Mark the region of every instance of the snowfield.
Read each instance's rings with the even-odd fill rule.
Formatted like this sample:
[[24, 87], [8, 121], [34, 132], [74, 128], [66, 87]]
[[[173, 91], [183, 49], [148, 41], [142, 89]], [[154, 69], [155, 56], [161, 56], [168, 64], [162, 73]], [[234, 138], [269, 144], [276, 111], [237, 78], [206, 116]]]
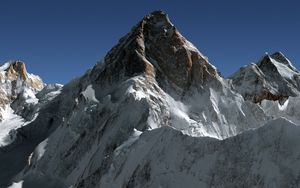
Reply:
[[12, 142], [14, 138], [14, 132], [15, 130], [23, 125], [25, 120], [21, 117], [15, 114], [14, 113], [10, 106], [6, 106], [5, 109], [0, 109], [3, 119], [0, 123], [0, 130], [1, 128], [0, 135], [0, 147], [6, 146]]

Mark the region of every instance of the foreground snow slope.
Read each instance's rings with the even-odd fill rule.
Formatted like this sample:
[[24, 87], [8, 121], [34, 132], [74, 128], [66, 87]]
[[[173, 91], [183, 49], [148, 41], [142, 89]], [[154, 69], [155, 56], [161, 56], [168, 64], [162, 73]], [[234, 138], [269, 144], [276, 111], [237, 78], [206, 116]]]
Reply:
[[299, 145], [300, 128], [284, 119], [277, 119], [270, 122], [263, 127], [255, 130], [249, 131], [237, 136], [221, 141], [209, 138], [195, 138], [184, 135], [177, 131], [168, 127], [161, 128], [154, 131], [146, 132], [132, 145], [119, 151], [114, 153], [114, 159], [109, 168], [108, 173], [101, 177], [99, 182], [93, 182], [94, 178], [97, 177], [96, 172], [77, 185], [80, 187], [93, 187], [95, 183], [99, 187], [172, 187], [176, 188], [185, 187], [295, 187], [299, 186], [300, 162], [300, 143]]
[[[78, 179], [74, 187], [82, 187], [86, 188], [101, 187], [154, 187], [213, 187], [295, 187], [299, 186], [300, 160], [300, 146], [299, 142], [300, 131], [300, 127], [293, 124], [285, 119], [277, 119], [270, 122], [261, 128], [249, 131], [222, 141], [207, 137], [192, 137], [185, 135], [178, 131], [169, 127], [164, 127], [151, 131], [147, 131], [140, 135], [133, 130], [128, 140], [118, 147], [108, 156], [103, 157], [105, 162], [99, 164], [101, 157], [100, 147], [98, 143], [92, 143], [90, 152], [86, 153], [81, 160], [72, 160], [73, 162], [77, 161], [78, 165], [67, 179], [70, 180], [83, 169], [85, 173]], [[24, 187], [34, 187], [40, 185], [47, 186], [51, 182], [55, 182], [57, 187], [68, 187], [71, 183], [64, 182], [64, 178], [54, 177], [46, 171], [35, 171], [45, 165], [53, 165], [55, 161], [51, 161], [50, 164], [40, 163], [32, 164], [36, 170], [30, 170], [24, 178]], [[67, 172], [71, 166], [60, 164], [64, 166], [64, 171]], [[62, 171], [59, 177], [63, 177]]]

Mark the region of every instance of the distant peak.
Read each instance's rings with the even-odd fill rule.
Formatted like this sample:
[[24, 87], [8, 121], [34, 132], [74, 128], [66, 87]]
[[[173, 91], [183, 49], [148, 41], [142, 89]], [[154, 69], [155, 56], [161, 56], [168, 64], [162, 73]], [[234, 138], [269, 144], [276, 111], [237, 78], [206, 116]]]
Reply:
[[163, 19], [167, 21], [169, 21], [169, 19], [167, 13], [161, 10], [156, 10], [158, 11], [154, 11], [149, 14], [145, 16], [143, 20], [147, 20], [155, 18], [156, 19]]
[[271, 63], [271, 59], [270, 55], [266, 52], [264, 54], [258, 62], [257, 65], [260, 66], [264, 64], [270, 64]]
[[147, 15], [142, 19], [141, 24], [142, 22], [141, 26], [148, 25], [148, 27], [142, 29], [149, 29], [153, 30], [157, 29], [159, 30], [168, 29], [173, 27], [173, 25], [170, 20], [166, 12], [162, 11], [155, 11]]
[[272, 64], [273, 66], [274, 62], [275, 59], [275, 62], [282, 64], [286, 66], [291, 70], [295, 72], [299, 72], [292, 64], [289, 59], [287, 59], [285, 55], [282, 52], [278, 51], [279, 52], [276, 52], [271, 55], [270, 55], [267, 53], [265, 53], [261, 60], [260, 60], [258, 65], [261, 66], [259, 65], [266, 64], [264, 65], [268, 64]]
[[278, 51], [274, 53], [270, 56], [276, 56], [280, 57], [285, 58], [284, 54], [282, 52]]
[[25, 83], [32, 88], [37, 90], [41, 90], [44, 86], [44, 84], [40, 77], [32, 74], [28, 74], [26, 68], [26, 66], [24, 62], [19, 60], [11, 60], [4, 64], [5, 65], [0, 66], [0, 81], [8, 80], [13, 81], [18, 80]]
[[1, 69], [3, 71], [5, 71], [8, 76], [15, 76], [13, 75], [19, 76], [24, 80], [28, 79], [27, 78], [27, 75], [26, 66], [24, 62], [17, 60], [13, 61], [10, 61], [2, 66]]
[[298, 72], [298, 71], [292, 64], [288, 58], [286, 58], [286, 56], [281, 52], [280, 51], [273, 53], [271, 56], [272, 58], [281, 63], [286, 65], [292, 70], [296, 72]]
[[161, 10], [157, 10], [152, 12], [148, 15], [156, 16], [160, 16], [167, 17], [167, 15], [165, 11]]
[[286, 64], [290, 64], [289, 60], [285, 57], [283, 53], [278, 51], [279, 52], [276, 52], [271, 55], [270, 56], [274, 59], [282, 63]]

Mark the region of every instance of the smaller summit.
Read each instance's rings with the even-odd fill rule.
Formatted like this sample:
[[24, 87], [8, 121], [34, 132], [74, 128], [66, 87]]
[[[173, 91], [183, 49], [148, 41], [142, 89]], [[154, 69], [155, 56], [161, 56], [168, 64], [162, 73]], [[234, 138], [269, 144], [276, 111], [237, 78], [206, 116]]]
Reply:
[[289, 59], [285, 57], [285, 55], [281, 52], [275, 52], [274, 54], [270, 55], [270, 57], [277, 61], [278, 62], [279, 62], [287, 66], [292, 70], [296, 72], [298, 72], [298, 71], [292, 64]]
[[16, 61], [10, 61], [1, 66], [0, 67], [0, 108], [5, 108], [5, 106], [17, 98], [19, 94], [20, 94], [26, 91], [31, 90], [34, 94], [44, 88], [44, 84], [40, 77], [32, 74], [27, 73], [26, 66], [24, 62], [18, 60]]
[[289, 97], [294, 97], [300, 95], [300, 86], [299, 82], [300, 78], [300, 73], [284, 55], [280, 52], [276, 52], [271, 55], [265, 54], [257, 64], [252, 64], [242, 68], [230, 77], [235, 88], [245, 99], [250, 100], [256, 103], [259, 103], [263, 100], [271, 100], [276, 101], [283, 102]]
[[281, 77], [285, 78], [285, 79], [290, 81], [294, 79], [295, 76], [299, 75], [299, 72], [285, 56], [280, 52], [276, 52], [271, 55], [264, 55], [258, 64], [257, 64], [260, 69], [267, 75], [272, 74], [272, 76]]
[[21, 61], [11, 61], [0, 67], [1, 72], [2, 71], [5, 71], [8, 78], [16, 77], [20, 77], [21, 78], [25, 81], [27, 78], [27, 73], [25, 63]]

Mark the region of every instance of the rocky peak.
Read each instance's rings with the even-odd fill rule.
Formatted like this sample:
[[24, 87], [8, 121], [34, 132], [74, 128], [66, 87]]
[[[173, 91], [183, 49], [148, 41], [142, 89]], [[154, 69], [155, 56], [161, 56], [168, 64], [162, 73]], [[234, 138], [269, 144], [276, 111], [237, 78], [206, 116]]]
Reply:
[[258, 63], [258, 67], [263, 71], [266, 76], [275, 77], [279, 79], [283, 79], [288, 81], [290, 82], [294, 80], [296, 78], [295, 77], [299, 76], [299, 72], [285, 56], [280, 52], [275, 52], [274, 54], [270, 55], [267, 54], [263, 56], [263, 57]]
[[167, 81], [173, 88], [185, 89], [192, 84], [204, 84], [209, 78], [214, 77], [218, 74], [214, 66], [211, 65], [208, 61], [197, 49], [197, 48], [183, 37], [169, 19], [166, 13], [162, 11], [155, 11], [143, 18], [131, 31], [131, 32], [121, 39], [118, 45], [117, 45], [105, 56], [105, 66], [103, 75], [98, 77], [99, 80], [104, 78], [111, 80], [115, 79], [119, 80], [123, 78], [145, 73], [146, 75], [156, 79], [159, 82]]
[[23, 79], [25, 81], [27, 78], [27, 73], [25, 63], [21, 61], [12, 61], [11, 63], [10, 61], [8, 68], [4, 70], [6, 73], [7, 77], [11, 78], [14, 77], [19, 77]]
[[300, 95], [300, 84], [299, 86], [300, 75], [298, 71], [284, 55], [280, 52], [276, 52], [271, 55], [265, 54], [258, 63], [247, 67], [253, 67], [256, 69], [244, 68], [246, 69], [241, 69], [234, 74], [231, 78], [233, 80], [233, 84], [237, 91], [244, 96], [245, 99], [250, 100], [256, 103], [259, 103], [263, 100], [269, 100], [278, 101], [282, 103], [290, 96], [294, 97]]
[[[9, 104], [15, 100], [21, 94], [26, 90], [30, 90], [34, 93], [35, 93], [41, 90], [44, 86], [44, 84], [42, 80], [38, 76], [31, 74], [27, 73], [25, 63], [21, 61], [9, 61], [0, 67], [0, 108], [5, 108], [7, 104]], [[0, 116], [0, 121], [1, 119], [1, 114]]]
[[286, 58], [282, 52], [277, 52], [273, 53], [272, 55], [270, 55], [272, 58], [277, 60], [278, 61], [283, 63], [284, 64], [288, 64], [286, 65], [290, 64], [289, 60]]
[[276, 52], [271, 55], [269, 56], [272, 58], [278, 62], [279, 62], [287, 66], [293, 71], [298, 72], [298, 71], [292, 64], [288, 58], [286, 58], [286, 56], [281, 52]]
[[262, 67], [264, 66], [273, 67], [273, 69], [278, 69], [278, 66], [275, 65], [279, 64], [280, 67], [285, 66], [290, 70], [287, 71], [299, 72], [292, 64], [289, 59], [288, 60], [282, 52], [276, 52], [270, 55], [269, 54], [265, 54], [260, 61], [259, 60], [258, 66]]
[[[278, 70], [276, 66], [273, 62], [273, 61], [272, 57], [268, 54], [265, 54], [257, 64], [257, 65], [262, 72], [265, 73], [275, 74], [275, 73], [279, 74]], [[278, 74], [277, 76], [279, 76]]]

